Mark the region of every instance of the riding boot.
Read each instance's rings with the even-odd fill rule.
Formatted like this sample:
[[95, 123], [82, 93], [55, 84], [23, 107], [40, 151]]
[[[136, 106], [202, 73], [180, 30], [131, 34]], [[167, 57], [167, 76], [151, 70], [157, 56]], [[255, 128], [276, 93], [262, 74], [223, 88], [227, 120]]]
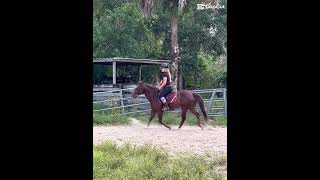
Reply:
[[163, 104], [164, 109], [163, 107], [164, 112], [165, 111], [168, 111], [170, 109], [167, 102], [166, 102], [164, 103]]

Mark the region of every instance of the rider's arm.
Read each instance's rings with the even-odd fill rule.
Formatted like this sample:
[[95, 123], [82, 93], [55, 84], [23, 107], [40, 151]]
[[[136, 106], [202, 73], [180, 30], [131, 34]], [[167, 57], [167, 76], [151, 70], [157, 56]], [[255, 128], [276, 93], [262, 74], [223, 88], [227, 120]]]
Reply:
[[167, 77], [163, 77], [163, 79], [160, 83], [159, 90], [160, 90], [166, 85], [167, 81]]

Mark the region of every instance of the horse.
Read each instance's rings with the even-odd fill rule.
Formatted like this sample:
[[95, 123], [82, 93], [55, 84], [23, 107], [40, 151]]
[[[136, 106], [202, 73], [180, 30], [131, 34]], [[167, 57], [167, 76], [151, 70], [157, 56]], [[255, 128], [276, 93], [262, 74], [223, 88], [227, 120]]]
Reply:
[[[181, 115], [182, 119], [178, 128], [180, 130], [186, 118], [186, 115], [189, 109], [196, 117], [197, 119], [197, 124], [202, 130], [204, 126], [201, 126], [200, 121], [200, 114], [196, 111], [195, 107], [197, 102], [199, 105], [201, 110], [204, 117], [205, 122], [208, 123], [209, 118], [208, 117], [204, 107], [204, 103], [202, 97], [199, 95], [189, 90], [179, 90], [181, 91], [173, 92], [176, 96], [175, 97], [175, 101], [168, 102], [169, 110], [173, 110], [176, 109], [181, 108]], [[135, 98], [140, 95], [145, 94], [146, 97], [150, 103], [151, 107], [151, 115], [148, 122], [148, 127], [155, 116], [157, 113], [159, 121], [159, 122], [170, 130], [171, 130], [171, 127], [166, 124], [162, 122], [162, 117], [164, 112], [162, 109], [162, 104], [159, 99], [158, 94], [159, 96], [159, 90], [156, 86], [139, 81], [137, 85], [137, 86], [132, 94], [132, 97]]]

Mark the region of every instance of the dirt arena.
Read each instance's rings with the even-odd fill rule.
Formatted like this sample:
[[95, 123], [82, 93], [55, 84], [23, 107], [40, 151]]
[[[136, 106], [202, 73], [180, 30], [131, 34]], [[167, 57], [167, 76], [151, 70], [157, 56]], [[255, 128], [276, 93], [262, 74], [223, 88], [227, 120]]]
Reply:
[[133, 119], [132, 123], [130, 125], [122, 126], [97, 126], [93, 127], [93, 143], [96, 144], [100, 143], [104, 141], [110, 140], [120, 145], [127, 142], [137, 145], [150, 144], [166, 150], [170, 154], [192, 153], [193, 154], [203, 154], [207, 152], [221, 155], [227, 153], [227, 128], [217, 127], [205, 127], [204, 130], [196, 126], [191, 126], [183, 125], [179, 131], [177, 126], [172, 126], [171, 124], [172, 129], [170, 130], [161, 125], [151, 124], [148, 128], [146, 124], [141, 123], [137, 120]]

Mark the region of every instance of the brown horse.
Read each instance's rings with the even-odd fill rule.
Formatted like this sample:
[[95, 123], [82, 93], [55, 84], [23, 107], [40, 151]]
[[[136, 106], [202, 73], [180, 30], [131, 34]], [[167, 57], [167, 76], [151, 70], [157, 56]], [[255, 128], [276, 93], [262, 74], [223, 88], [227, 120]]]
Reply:
[[[182, 119], [180, 123], [179, 128], [180, 129], [184, 122], [186, 118], [186, 115], [189, 109], [197, 118], [197, 123], [199, 127], [203, 129], [203, 128], [200, 123], [200, 117], [199, 113], [195, 110], [196, 104], [197, 103], [199, 103], [199, 105], [203, 114], [204, 118], [207, 124], [209, 119], [207, 115], [204, 107], [204, 103], [202, 97], [197, 94], [192, 92], [188, 90], [181, 90], [177, 92], [177, 96], [176, 101], [169, 104], [168, 105], [171, 111], [172, 110], [179, 108], [181, 108], [181, 113]], [[156, 113], [158, 115], [159, 121], [161, 124], [170, 129], [171, 129], [171, 127], [162, 122], [162, 117], [164, 112], [162, 109], [162, 104], [158, 98], [159, 91], [158, 88], [152, 85], [145, 83], [142, 82], [144, 81], [139, 81], [137, 86], [132, 95], [133, 99], [140, 95], [145, 94], [146, 97], [150, 103], [151, 107], [151, 116], [149, 119], [148, 126], [149, 126]]]

